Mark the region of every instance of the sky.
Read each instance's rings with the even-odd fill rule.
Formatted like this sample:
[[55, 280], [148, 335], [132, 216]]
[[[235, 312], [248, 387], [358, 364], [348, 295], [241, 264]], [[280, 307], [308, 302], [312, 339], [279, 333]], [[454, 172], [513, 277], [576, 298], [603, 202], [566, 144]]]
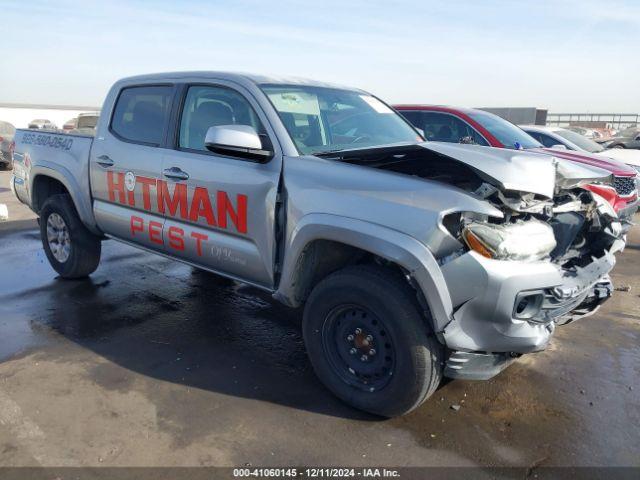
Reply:
[[145, 73], [193, 70], [220, 70], [306, 77], [361, 88], [391, 103], [429, 103], [476, 107], [546, 107], [552, 112], [595, 112], [640, 113], [640, 0], [479, 0], [434, 1], [318, 0], [314, 1], [216, 0], [136, 1], [0, 0], [0, 102], [62, 104], [100, 106], [111, 84], [121, 77]]

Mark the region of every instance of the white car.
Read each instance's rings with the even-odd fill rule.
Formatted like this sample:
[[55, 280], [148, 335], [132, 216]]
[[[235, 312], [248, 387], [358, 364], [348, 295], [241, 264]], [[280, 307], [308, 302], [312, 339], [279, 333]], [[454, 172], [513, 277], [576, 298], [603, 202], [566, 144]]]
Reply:
[[616, 160], [631, 166], [640, 172], [640, 150], [634, 149], [606, 149], [594, 141], [568, 129], [553, 126], [521, 125], [520, 128], [533, 137], [548, 148], [564, 148], [575, 151], [581, 151]]

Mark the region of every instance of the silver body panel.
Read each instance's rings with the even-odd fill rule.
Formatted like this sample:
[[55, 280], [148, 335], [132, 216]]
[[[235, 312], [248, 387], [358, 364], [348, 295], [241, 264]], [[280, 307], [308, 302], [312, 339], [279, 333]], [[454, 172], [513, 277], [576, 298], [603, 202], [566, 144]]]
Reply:
[[[554, 328], [512, 318], [514, 301], [520, 290], [551, 289], [566, 282], [559, 268], [549, 261], [519, 262], [489, 260], [470, 252], [444, 264], [440, 260], [462, 249], [462, 244], [443, 227], [442, 218], [451, 212], [467, 212], [500, 219], [504, 213], [480, 197], [444, 183], [373, 168], [299, 154], [273, 106], [259, 88], [260, 83], [295, 83], [336, 87], [298, 79], [284, 79], [212, 72], [192, 72], [135, 77], [118, 81], [107, 95], [94, 140], [77, 136], [68, 150], [24, 142], [25, 130], [16, 133], [16, 168], [13, 185], [20, 200], [34, 207], [31, 190], [35, 176], [46, 175], [59, 180], [68, 189], [84, 223], [95, 232], [267, 289], [280, 301], [294, 307], [303, 301], [296, 297], [296, 277], [302, 252], [312, 241], [331, 240], [356, 247], [401, 266], [426, 298], [438, 337], [451, 348], [470, 351], [527, 352], [544, 348]], [[267, 131], [275, 153], [267, 163], [257, 163], [211, 154], [134, 144], [120, 140], [109, 131], [110, 115], [121, 88], [132, 85], [185, 83], [224, 85], [242, 94], [256, 110]], [[527, 192], [551, 198], [557, 185], [558, 169], [566, 186], [609, 177], [606, 171], [561, 163], [546, 155], [466, 145], [425, 143], [421, 146], [469, 166], [484, 178], [490, 179], [504, 190]], [[195, 197], [204, 193], [211, 204], [215, 223], [198, 213]], [[165, 206], [157, 191], [167, 188], [164, 194], [177, 201], [173, 212]], [[186, 180], [166, 178], [167, 168], [189, 173]], [[589, 284], [594, 284], [614, 266], [612, 260]], [[246, 223], [232, 217], [238, 217], [246, 200]], [[232, 213], [219, 208], [223, 198]], [[134, 180], [123, 190], [119, 184], [127, 179]], [[107, 156], [114, 165], [103, 165]]]

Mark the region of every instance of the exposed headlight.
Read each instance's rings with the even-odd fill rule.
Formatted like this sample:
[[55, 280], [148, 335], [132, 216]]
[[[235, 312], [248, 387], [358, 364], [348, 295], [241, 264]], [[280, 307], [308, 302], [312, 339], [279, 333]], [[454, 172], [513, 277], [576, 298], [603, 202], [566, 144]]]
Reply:
[[539, 220], [533, 219], [505, 225], [500, 225], [485, 223], [471, 223], [464, 227], [462, 235], [469, 248], [488, 258], [504, 260], [538, 260], [549, 256], [556, 246], [556, 242], [553, 230], [549, 225]]

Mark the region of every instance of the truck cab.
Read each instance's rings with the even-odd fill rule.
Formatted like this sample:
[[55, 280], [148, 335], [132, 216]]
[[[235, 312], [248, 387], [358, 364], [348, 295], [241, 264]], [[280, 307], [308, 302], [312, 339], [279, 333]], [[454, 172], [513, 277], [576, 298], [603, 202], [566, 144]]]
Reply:
[[215, 72], [191, 72], [134, 77], [118, 81], [107, 94], [94, 137], [17, 130], [13, 187], [16, 195], [39, 215], [44, 250], [53, 268], [63, 278], [83, 278], [98, 268], [103, 240], [109, 238], [263, 289], [289, 307], [304, 307], [303, 336], [314, 370], [328, 388], [352, 406], [384, 416], [401, 415], [419, 406], [435, 391], [443, 375], [455, 378], [490, 379], [520, 355], [545, 349], [556, 327], [593, 313], [613, 290], [608, 274], [624, 244], [619, 218], [608, 203], [582, 186], [613, 181], [609, 172], [593, 167], [573, 164], [541, 154], [465, 145], [426, 143], [418, 130], [381, 100], [361, 90], [312, 81]]

